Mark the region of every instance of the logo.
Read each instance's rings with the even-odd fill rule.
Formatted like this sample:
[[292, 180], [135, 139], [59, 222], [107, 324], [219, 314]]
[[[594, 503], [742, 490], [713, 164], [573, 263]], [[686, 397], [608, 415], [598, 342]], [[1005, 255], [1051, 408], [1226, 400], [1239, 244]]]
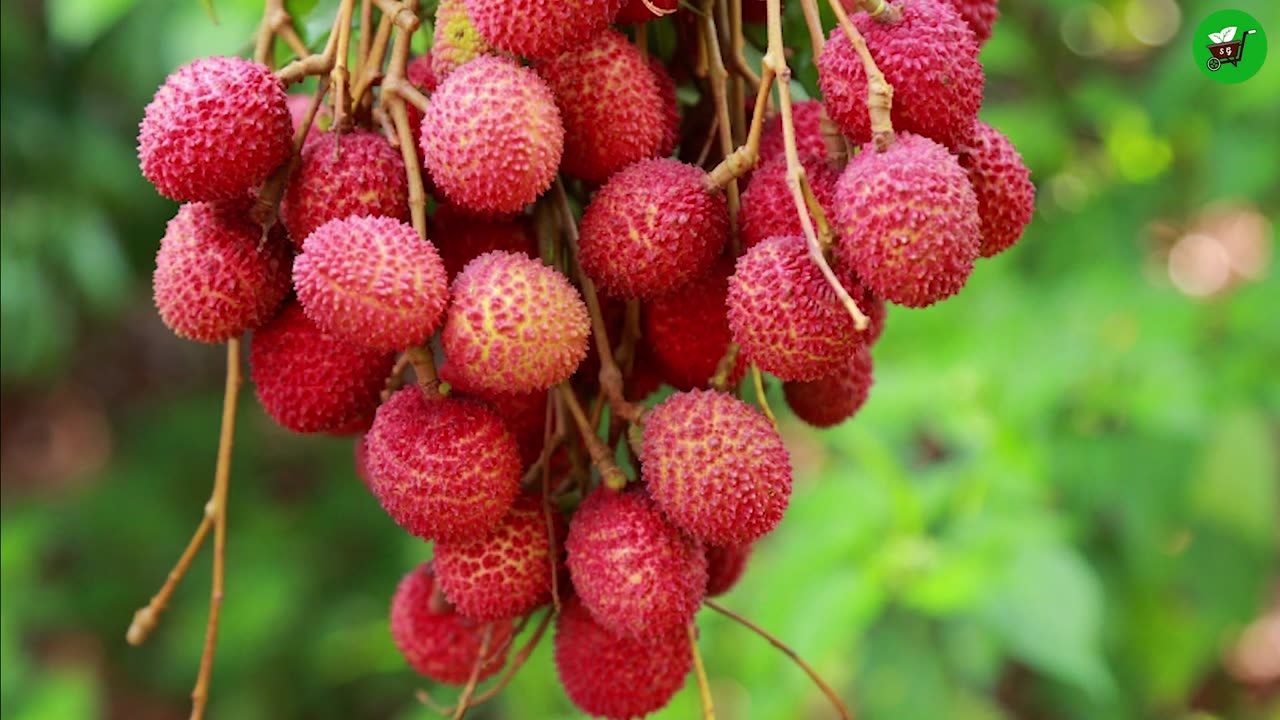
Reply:
[[1261, 69], [1267, 54], [1267, 38], [1260, 24], [1249, 14], [1236, 10], [1222, 10], [1209, 15], [1197, 28], [1192, 39], [1194, 57], [1202, 72], [1220, 83], [1231, 84], [1243, 82], [1253, 77]]

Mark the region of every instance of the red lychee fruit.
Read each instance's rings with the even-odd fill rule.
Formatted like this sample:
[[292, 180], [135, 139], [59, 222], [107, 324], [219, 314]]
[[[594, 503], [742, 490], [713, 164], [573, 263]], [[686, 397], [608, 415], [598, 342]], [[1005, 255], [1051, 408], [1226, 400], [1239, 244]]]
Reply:
[[567, 542], [567, 563], [577, 594], [596, 621], [613, 634], [635, 638], [654, 638], [684, 627], [691, 621], [703, 598], [706, 585], [706, 557], [701, 543], [668, 522], [646, 491], [616, 492], [601, 487], [586, 498], [570, 520]]
[[[428, 53], [414, 58], [407, 63], [405, 74], [409, 83], [428, 97], [433, 94], [437, 87], [439, 82], [432, 69], [432, 55]], [[412, 137], [416, 139], [421, 135], [422, 112], [412, 103], [405, 103]], [[424, 170], [423, 175], [424, 181], [427, 185], [428, 194], [434, 195], [429, 174]]]
[[675, 152], [679, 143], [680, 137], [681, 118], [675, 82], [659, 58], [651, 55], [649, 59], [649, 66], [656, 80], [662, 104], [665, 122], [663, 138], [659, 145], [658, 157], [671, 157]]
[[[643, 341], [648, 344], [657, 363], [659, 375], [674, 387], [683, 390], [707, 386], [732, 339], [727, 319], [726, 300], [729, 276], [734, 265], [724, 257], [718, 259], [708, 272], [673, 290], [657, 297], [645, 305]], [[737, 363], [728, 379], [730, 384], [735, 386], [745, 373], [746, 363]]]
[[432, 73], [437, 80], [443, 80], [457, 67], [477, 57], [491, 53], [492, 49], [475, 27], [468, 14], [463, 0], [441, 0], [436, 9], [432, 48], [430, 52]]
[[[793, 103], [793, 120], [798, 153], [802, 158], [808, 154], [825, 160], [827, 150], [821, 128], [821, 123], [824, 111], [822, 103], [815, 100], [810, 100]], [[785, 144], [782, 117], [780, 113], [770, 118], [764, 125], [759, 146], [759, 158], [761, 167], [773, 159], [785, 156]]]
[[451, 202], [479, 214], [515, 213], [534, 200], [553, 183], [564, 148], [564, 129], [550, 89], [535, 72], [504, 58], [483, 55], [456, 69], [436, 89], [421, 125], [420, 141], [424, 162], [438, 191]]
[[[552, 561], [550, 540], [540, 498], [527, 495], [520, 495], [511, 509], [492, 533], [482, 539], [458, 542], [438, 542], [435, 547], [434, 564], [437, 580], [445, 595], [459, 613], [478, 622], [516, 618], [551, 600]], [[553, 519], [562, 518], [557, 511]]]
[[[947, 149], [927, 138], [904, 133], [884, 152], [861, 152], [851, 160], [837, 183], [835, 213], [838, 236], [835, 246], [836, 259], [852, 268], [873, 293], [890, 302], [910, 307], [925, 307], [957, 293], [967, 281], [980, 249], [980, 224], [976, 196], [965, 171]], [[789, 380], [817, 379], [796, 377]]]
[[991, 257], [1007, 249], [1018, 241], [1035, 212], [1035, 188], [1030, 179], [1030, 173], [1017, 150], [1004, 134], [982, 121], [975, 124], [975, 137], [959, 155], [960, 163], [967, 171], [977, 199], [981, 231], [980, 253], [981, 257]]
[[662, 98], [656, 78], [643, 57], [627, 37], [614, 30], [605, 30], [588, 42], [539, 65], [538, 70], [554, 94], [565, 131], [565, 144], [561, 170], [592, 184], [602, 183], [616, 172], [636, 161], [657, 156], [667, 127]]
[[[821, 378], [837, 369], [866, 338], [858, 333], [851, 317], [809, 254], [804, 238], [789, 236], [770, 238], [753, 247], [738, 260], [734, 275], [730, 278], [727, 300], [729, 325], [734, 338], [741, 348], [742, 359], [784, 380], [804, 380]], [[862, 293], [856, 277], [847, 266], [836, 263], [832, 268], [841, 284], [856, 302]]]
[[784, 395], [790, 408], [804, 422], [816, 428], [827, 428], [835, 426], [854, 416], [866, 401], [873, 381], [871, 352], [865, 347], [859, 347], [846, 366], [832, 374], [814, 381], [804, 382], [787, 382], [783, 384]]
[[[287, 105], [291, 118], [294, 133], [304, 122], [312, 100], [312, 94], [287, 94]], [[323, 135], [332, 126], [332, 106], [322, 102], [318, 107], [307, 135], [304, 141], [304, 145]]]
[[146, 109], [140, 125], [138, 153], [142, 171], [162, 195], [178, 201], [210, 201], [234, 199], [260, 184], [290, 155], [292, 126], [283, 85], [266, 66], [239, 58], [217, 56], [198, 59], [179, 68], [165, 80]]
[[514, 630], [512, 621], [496, 621], [489, 625], [476, 623], [455, 612], [442, 598], [435, 597], [435, 583], [430, 562], [407, 574], [400, 582], [392, 599], [390, 614], [391, 634], [396, 646], [407, 661], [419, 674], [441, 683], [459, 685], [466, 684], [479, 657], [486, 632], [490, 633], [486, 655], [492, 658], [481, 666], [478, 678], [482, 682], [506, 665], [507, 652]]
[[654, 159], [637, 162], [615, 174], [595, 195], [581, 220], [580, 257], [582, 268], [606, 294], [622, 298], [649, 298], [677, 287], [708, 270], [728, 240], [728, 214], [724, 194], [705, 185], [706, 174], [698, 167], [670, 159]]
[[776, 429], [765, 416], [732, 395], [719, 391], [695, 390], [673, 394], [646, 415], [643, 427], [642, 478], [656, 503], [673, 524], [706, 543], [731, 546], [748, 544], [774, 530], [790, 501], [791, 468], [788, 454]]
[[991, 37], [993, 25], [999, 17], [998, 0], [947, 0], [957, 13], [968, 25], [974, 33], [979, 48]]
[[707, 545], [706, 550], [708, 565], [708, 574], [707, 597], [714, 597], [726, 593], [735, 586], [745, 570], [752, 552], [752, 545], [733, 547]]
[[557, 619], [554, 656], [558, 675], [568, 697], [579, 710], [594, 717], [621, 720], [643, 717], [664, 707], [683, 686], [692, 665], [692, 652], [685, 628], [672, 629], [644, 640], [616, 636], [597, 623], [578, 598], [574, 597], [565, 602]]
[[[865, 13], [857, 13], [852, 20], [864, 37], [876, 64], [894, 90], [891, 117], [894, 129], [926, 136], [956, 150], [970, 140], [983, 92], [984, 74], [977, 58], [977, 46], [972, 31], [944, 0], [916, 0], [902, 5], [902, 21], [882, 24]], [[852, 142], [862, 144], [872, 140], [867, 106], [867, 83], [863, 66], [845, 34], [836, 27], [818, 60], [819, 82], [828, 114]]]
[[348, 431], [374, 412], [395, 361], [394, 354], [368, 350], [339, 340], [323, 332], [306, 317], [300, 305], [290, 301], [279, 314], [253, 334], [250, 355], [251, 375], [260, 404], [277, 423], [294, 432], [304, 433]]
[[570, 377], [586, 355], [590, 328], [588, 312], [582, 297], [563, 275], [539, 261], [517, 253], [493, 251], [472, 260], [454, 280], [442, 338], [443, 348], [463, 386], [487, 392], [525, 393], [545, 389]]
[[[787, 165], [785, 156], [777, 156], [763, 164], [753, 173], [750, 184], [742, 195], [739, 219], [740, 236], [744, 247], [749, 248], [769, 237], [803, 234], [803, 230], [793, 196], [787, 185]], [[839, 173], [828, 165], [822, 156], [805, 154], [799, 158], [814, 195], [826, 214], [830, 215]]]
[[222, 343], [256, 328], [269, 319], [289, 291], [291, 254], [282, 233], [273, 231], [263, 243], [261, 227], [248, 218], [241, 203], [189, 203], [183, 205], [168, 224], [157, 255], [153, 282], [154, 300], [162, 320], [180, 337], [207, 343]]
[[462, 542], [482, 539], [496, 528], [511, 507], [519, 488], [521, 469], [518, 447], [495, 412], [484, 402], [463, 398], [427, 398], [420, 388], [411, 385], [398, 391], [379, 407], [367, 439], [373, 491], [392, 518], [414, 536], [429, 540]]
[[446, 362], [439, 369], [439, 378], [451, 385], [450, 394], [456, 391], [464, 395], [476, 397], [489, 403], [501, 418], [508, 430], [519, 446], [522, 464], [526, 467], [532, 464], [541, 453], [544, 441], [547, 405], [547, 391], [520, 393], [486, 392], [467, 387], [464, 380], [457, 375], [454, 363]]
[[[679, 7], [679, 0], [627, 0], [616, 17], [615, 22], [617, 25], [643, 23], [675, 13]], [[657, 9], [660, 13], [656, 15], [653, 9]]]
[[438, 249], [448, 276], [452, 281], [470, 261], [487, 252], [498, 250], [524, 254], [532, 258], [539, 256], [536, 238], [527, 218], [520, 216], [510, 220], [478, 217], [446, 203], [441, 203], [437, 207], [432, 218], [430, 237]]
[[466, 8], [480, 34], [493, 46], [512, 54], [535, 59], [549, 58], [584, 44], [604, 30], [611, 23], [626, 0], [522, 0], [517, 5], [504, 0], [466, 0]]
[[409, 217], [407, 181], [401, 153], [379, 134], [362, 129], [345, 134], [322, 133], [309, 140], [302, 151], [299, 167], [291, 180], [280, 210], [281, 218], [299, 252], [307, 237], [326, 222], [358, 215], [381, 216], [407, 221]]
[[394, 218], [354, 216], [327, 222], [306, 238], [303, 252], [294, 262], [293, 280], [297, 295], [308, 316], [320, 327], [343, 340], [377, 350], [397, 350], [424, 343], [440, 325], [448, 297], [445, 269], [432, 243], [422, 240], [410, 225]]

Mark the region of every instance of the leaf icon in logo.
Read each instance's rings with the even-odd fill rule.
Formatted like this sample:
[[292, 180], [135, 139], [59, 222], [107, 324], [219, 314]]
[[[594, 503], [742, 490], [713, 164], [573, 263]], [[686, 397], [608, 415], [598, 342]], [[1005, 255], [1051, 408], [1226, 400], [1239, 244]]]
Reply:
[[1217, 33], [1210, 33], [1209, 37], [1215, 44], [1222, 43], [1231, 42], [1235, 36], [1238, 29], [1235, 25], [1224, 29]]

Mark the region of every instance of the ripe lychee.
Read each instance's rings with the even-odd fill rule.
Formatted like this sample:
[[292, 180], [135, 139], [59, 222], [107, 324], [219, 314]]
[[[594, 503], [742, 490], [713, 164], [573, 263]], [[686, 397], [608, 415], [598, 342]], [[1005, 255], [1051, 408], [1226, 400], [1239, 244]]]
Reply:
[[1015, 244], [1032, 218], [1035, 207], [1035, 188], [1030, 179], [1030, 174], [1017, 150], [1004, 134], [982, 121], [975, 124], [975, 137], [959, 155], [960, 164], [966, 168], [977, 199], [981, 230], [980, 256], [992, 257]]
[[438, 370], [439, 379], [451, 384], [450, 394], [457, 392], [463, 395], [476, 397], [489, 403], [501, 418], [508, 430], [519, 446], [522, 464], [527, 467], [532, 464], [541, 453], [544, 442], [547, 405], [547, 391], [524, 393], [487, 392], [468, 387], [455, 371], [455, 364], [447, 361]]
[[654, 500], [673, 524], [710, 545], [747, 545], [775, 529], [788, 505], [792, 482], [789, 456], [775, 427], [764, 415], [726, 392], [695, 390], [673, 394], [646, 415], [643, 427], [642, 476]]
[[389, 515], [412, 535], [429, 540], [462, 542], [481, 539], [494, 530], [510, 509], [520, 486], [521, 467], [517, 445], [493, 410], [481, 401], [462, 398], [427, 398], [420, 388], [411, 385], [398, 391], [379, 407], [367, 440], [373, 492]]
[[441, 0], [436, 10], [432, 45], [430, 53], [432, 73], [437, 80], [443, 80], [457, 67], [481, 55], [489, 54], [493, 50], [476, 29], [468, 14], [463, 0]]
[[[826, 154], [826, 147], [821, 128], [821, 123], [824, 111], [822, 103], [814, 100], [793, 103], [793, 120], [798, 153], [802, 158], [808, 154], [825, 160]], [[759, 149], [760, 166], [784, 155], [785, 149], [782, 116], [779, 112], [766, 122], [762, 131]]]
[[832, 374], [814, 381], [804, 382], [787, 382], [783, 384], [784, 396], [789, 406], [797, 417], [813, 427], [828, 428], [837, 425], [854, 416], [866, 401], [873, 381], [871, 352], [865, 347], [859, 347], [846, 366]]
[[[980, 225], [976, 196], [964, 170], [946, 148], [924, 137], [904, 133], [884, 152], [861, 152], [851, 160], [837, 183], [835, 210], [838, 238], [834, 248], [838, 261], [850, 266], [875, 294], [890, 302], [911, 307], [925, 307], [960, 291], [971, 273], [980, 248]], [[789, 377], [783, 379], [804, 380], [817, 378]]]
[[673, 289], [706, 271], [727, 242], [728, 230], [727, 204], [722, 193], [705, 185], [706, 175], [700, 168], [670, 159], [653, 159], [637, 162], [615, 174], [595, 195], [581, 220], [580, 259], [582, 268], [606, 294], [622, 298], [648, 298]]
[[706, 559], [702, 545], [668, 521], [646, 491], [616, 492], [601, 487], [588, 496], [570, 520], [567, 547], [567, 563], [575, 590], [595, 620], [613, 634], [642, 639], [659, 637], [689, 624], [703, 599], [706, 585]]
[[392, 599], [390, 613], [391, 634], [395, 644], [407, 661], [419, 674], [441, 683], [459, 685], [467, 683], [479, 656], [486, 632], [490, 632], [486, 655], [492, 658], [481, 666], [478, 679], [482, 681], [497, 672], [506, 664], [507, 652], [514, 630], [510, 620], [492, 622], [492, 631], [487, 630], [488, 625], [476, 623], [457, 613], [438, 597], [430, 562], [407, 574], [400, 582]]
[[554, 93], [565, 131], [565, 147], [561, 170], [592, 184], [602, 183], [619, 170], [639, 160], [657, 156], [667, 127], [662, 98], [655, 75], [634, 45], [621, 33], [610, 29], [597, 34], [590, 42], [563, 53], [539, 65], [538, 72]]
[[[733, 268], [732, 262], [722, 256], [706, 273], [671, 291], [656, 297], [645, 305], [643, 340], [651, 349], [661, 377], [678, 389], [687, 390], [696, 387], [706, 387], [732, 339], [727, 319], [726, 300], [729, 276]], [[730, 386], [735, 386], [745, 373], [746, 363], [737, 363], [728, 378]]]
[[[627, 0], [615, 19], [617, 25], [642, 23], [657, 19], [676, 12], [679, 6], [679, 0]], [[660, 14], [655, 14], [652, 8], [656, 8]]]
[[649, 66], [656, 80], [662, 104], [665, 122], [663, 138], [659, 145], [658, 157], [670, 157], [674, 154], [679, 142], [680, 136], [681, 119], [675, 81], [671, 76], [664, 65], [658, 57], [651, 55], [649, 59]]
[[[803, 230], [796, 205], [787, 183], [787, 166], [785, 156], [778, 155], [763, 163], [752, 175], [750, 184], [742, 195], [739, 219], [740, 236], [744, 247], [749, 248], [769, 237], [802, 234]], [[839, 173], [828, 165], [822, 155], [805, 154], [800, 156], [800, 162], [814, 195], [826, 215], [830, 215]]]
[[752, 552], [752, 545], [733, 547], [707, 545], [706, 550], [708, 569], [707, 597], [715, 597], [728, 592], [738, 581], [745, 570]]
[[422, 240], [410, 225], [394, 218], [354, 216], [327, 222], [306, 238], [303, 252], [294, 262], [293, 280], [297, 295], [308, 316], [324, 330], [346, 341], [377, 350], [397, 350], [424, 343], [440, 325], [448, 296], [446, 271], [432, 243]]
[[[891, 120], [895, 129], [925, 136], [957, 150], [971, 138], [983, 92], [984, 74], [976, 56], [978, 49], [972, 31], [945, 0], [915, 0], [901, 5], [902, 19], [895, 23], [881, 23], [862, 12], [852, 17], [878, 66], [893, 89]], [[845, 34], [836, 27], [817, 62], [826, 111], [852, 142], [862, 144], [872, 140], [867, 105], [867, 83], [863, 65]]]
[[626, 0], [522, 0], [517, 5], [505, 0], [466, 0], [466, 8], [480, 34], [495, 47], [515, 55], [536, 59], [548, 58], [581, 45], [604, 30], [611, 23]]
[[999, 17], [998, 0], [948, 0], [949, 4], [955, 9], [957, 13], [969, 26], [974, 33], [979, 48], [991, 37], [993, 25]]
[[[564, 129], [551, 90], [535, 72], [503, 57], [481, 56], [459, 67], [440, 83], [423, 118], [419, 141], [425, 164], [437, 189], [450, 201], [477, 213], [515, 213], [535, 199], [552, 184], [564, 149]], [[504, 1], [503, 13], [511, 12]]]
[[292, 126], [283, 85], [266, 66], [239, 58], [217, 56], [198, 59], [179, 68], [165, 80], [146, 109], [140, 125], [138, 153], [142, 171], [162, 195], [178, 201], [210, 201], [234, 199], [260, 184], [290, 155]]
[[339, 340], [323, 332], [306, 317], [300, 305], [290, 301], [279, 314], [253, 334], [250, 354], [251, 376], [260, 404], [275, 421], [287, 429], [301, 433], [339, 433], [360, 425], [377, 407], [382, 389], [395, 361], [395, 354], [368, 350]]
[[534, 258], [538, 257], [537, 242], [528, 219], [518, 216], [512, 219], [498, 219], [479, 217], [469, 214], [450, 204], [442, 203], [437, 206], [432, 218], [430, 236], [443, 261], [448, 276], [451, 280], [473, 259], [487, 252], [499, 250], [521, 253]]
[[444, 351], [463, 385], [487, 392], [525, 393], [545, 389], [568, 378], [585, 357], [590, 329], [587, 309], [581, 296], [562, 274], [538, 261], [520, 253], [493, 251], [474, 258], [454, 280], [442, 337]]
[[594, 717], [622, 720], [646, 716], [664, 707], [683, 686], [692, 664], [692, 650], [684, 628], [672, 629], [643, 641], [614, 635], [596, 622], [577, 597], [572, 597], [565, 602], [557, 619], [554, 656], [558, 675], [568, 697], [579, 710]]
[[291, 254], [282, 232], [272, 232], [263, 242], [261, 227], [248, 218], [243, 203], [185, 203], [168, 224], [157, 255], [153, 282], [154, 300], [162, 320], [180, 337], [207, 343], [221, 343], [253, 330], [269, 319], [289, 291]]

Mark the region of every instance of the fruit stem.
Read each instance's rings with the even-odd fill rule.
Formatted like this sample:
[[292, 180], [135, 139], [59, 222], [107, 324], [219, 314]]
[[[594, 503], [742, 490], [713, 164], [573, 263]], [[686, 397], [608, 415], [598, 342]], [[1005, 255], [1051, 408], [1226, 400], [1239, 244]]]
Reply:
[[560, 613], [561, 605], [558, 583], [558, 546], [552, 514], [554, 511], [551, 503], [550, 458], [566, 438], [560, 404], [557, 402], [554, 391], [548, 390], [543, 447], [538, 459], [541, 470], [541, 495], [544, 523], [548, 539], [548, 558], [552, 601], [555, 614]]
[[329, 86], [328, 77], [321, 76], [302, 122], [295, 133], [289, 158], [277, 168], [262, 186], [250, 211], [250, 218], [262, 227], [262, 244], [266, 242], [268, 234], [278, 219], [278, 209], [288, 181], [300, 162], [301, 149], [312, 126], [320, 104], [323, 100]]
[[758, 160], [760, 139], [762, 134], [766, 106], [774, 76], [766, 72], [757, 91], [757, 97], [746, 141], [743, 145], [726, 156], [722, 162], [710, 171], [704, 181], [709, 189], [723, 188], [742, 175], [754, 168]]
[[284, 7], [284, 0], [266, 0], [264, 10], [255, 41], [255, 60], [260, 63], [269, 67], [274, 67], [274, 41], [278, 37], [284, 40], [294, 54], [299, 58], [309, 57], [311, 53], [294, 28], [291, 16]]
[[[384, 14], [380, 20], [370, 48], [360, 61], [358, 76], [352, 94], [354, 104], [359, 104], [375, 82], [383, 78], [382, 66], [385, 59], [393, 23], [392, 16]], [[362, 25], [362, 41], [367, 36]]]
[[798, 654], [779, 639], [743, 616], [722, 606], [710, 599], [705, 599], [704, 605], [726, 616], [757, 634], [786, 655], [806, 673], [828, 699], [843, 720], [853, 720], [853, 714], [830, 686]]
[[392, 17], [396, 26], [404, 32], [411, 34], [417, 31], [421, 24], [416, 12], [418, 4], [416, 0], [407, 0], [400, 2], [393, 0], [373, 0], [374, 4], [381, 10], [384, 15]]
[[[738, 77], [749, 85], [752, 92], [758, 92], [761, 82], [761, 78], [750, 66], [746, 60], [744, 51], [745, 43], [742, 18], [742, 0], [729, 0], [728, 15], [729, 15], [730, 49], [728, 59], [731, 68]], [[738, 107], [734, 110], [745, 113], [745, 102]]]
[[492, 623], [488, 623], [485, 628], [479, 649], [466, 684], [461, 694], [453, 716], [453, 720], [462, 720], [470, 706], [471, 700], [475, 692], [481, 671], [487, 659], [488, 650], [492, 639], [494, 627]]
[[686, 628], [699, 689], [702, 708], [702, 714], [703, 720], [715, 720], [715, 712], [714, 703], [705, 667], [698, 646], [696, 628], [691, 622]]
[[816, 0], [800, 0], [807, 29], [809, 33], [813, 59], [819, 57], [822, 53], [825, 46], [825, 34], [822, 28], [820, 14]]
[[440, 381], [436, 370], [433, 353], [430, 347], [426, 345], [408, 347], [405, 353], [414, 369], [418, 385], [427, 399], [437, 399], [441, 397], [440, 390]]
[[[397, 30], [381, 102], [387, 106], [398, 136], [409, 189], [409, 202], [412, 224], [421, 239], [427, 240], [426, 195], [422, 177], [422, 167], [419, 160], [417, 145], [411, 129], [403, 94], [394, 91], [398, 85], [404, 82], [413, 33], [402, 30]], [[409, 0], [404, 4], [411, 10], [416, 11], [418, 0]]]
[[126, 640], [131, 645], [137, 646], [142, 645], [157, 625], [161, 614], [167, 607], [168, 602], [180, 581], [184, 577], [212, 527], [212, 517], [204, 513], [201, 521], [183, 553], [167, 577], [165, 582], [158, 592], [154, 595], [146, 606], [136, 611], [126, 634]]
[[772, 424], [776, 431], [778, 427], [778, 423], [776, 417], [772, 411], [767, 398], [766, 392], [764, 387], [762, 373], [756, 365], [752, 363], [751, 370], [754, 388], [757, 396], [757, 401], [762, 411]]
[[718, 390], [725, 391], [729, 378], [733, 374], [738, 356], [740, 351], [740, 346], [735, 342], [730, 342], [728, 345], [724, 354], [719, 361], [714, 375], [710, 378], [709, 382], [712, 387]]
[[882, 24], [892, 24], [900, 21], [901, 17], [900, 9], [896, 6], [884, 0], [859, 0], [858, 5], [872, 17]]
[[300, 81], [309, 76], [324, 76], [330, 74], [335, 64], [341, 15], [339, 14], [331, 31], [324, 50], [319, 54], [301, 55], [276, 73], [276, 75], [286, 87]]
[[[508, 663], [497, 683], [471, 700], [470, 707], [475, 707], [494, 698], [508, 685], [515, 675], [527, 661], [545, 633], [550, 624], [552, 617], [557, 613], [547, 612], [537, 626], [529, 639], [521, 649]], [[418, 700], [442, 715], [448, 717], [455, 713], [456, 709], [442, 707], [431, 701], [425, 691], [419, 690], [416, 695]]]
[[[714, 9], [715, 0], [703, 0], [700, 22], [701, 36], [708, 62], [708, 78], [713, 98], [717, 120], [717, 129], [721, 152], [726, 162], [734, 155], [733, 125], [729, 112], [727, 89], [728, 73], [723, 61], [717, 33]], [[723, 187], [726, 194], [729, 215], [730, 245], [736, 257], [741, 244], [738, 235], [738, 216], [740, 200], [737, 179], [740, 172], [728, 176], [727, 181], [717, 187]]]
[[623, 489], [627, 482], [627, 477], [614, 461], [609, 448], [604, 444], [590, 424], [572, 387], [566, 383], [561, 383], [559, 387], [560, 393], [574, 420], [582, 440], [587, 449], [593, 464], [601, 474], [602, 480], [606, 487], [615, 491]]
[[350, 74], [348, 70], [350, 51], [350, 36], [355, 7], [354, 0], [343, 0], [339, 6], [337, 27], [338, 39], [334, 66], [330, 72], [331, 83], [333, 87], [334, 127], [341, 133], [350, 127], [350, 109], [347, 103], [350, 86]]
[[382, 402], [386, 402], [392, 395], [404, 385], [403, 371], [410, 365], [410, 359], [407, 352], [401, 353], [387, 378], [381, 396]]
[[[862, 61], [868, 84], [867, 97], [867, 104], [873, 143], [877, 151], [883, 152], [893, 143], [894, 133], [891, 117], [893, 90], [878, 67], [869, 51], [864, 37], [850, 19], [840, 0], [827, 0], [836, 15], [841, 28]], [[891, 12], [896, 13], [897, 9], [881, 0], [873, 0], [879, 3], [878, 11], [883, 22], [892, 22], [886, 18], [890, 15], [884, 8], [892, 8]]]

